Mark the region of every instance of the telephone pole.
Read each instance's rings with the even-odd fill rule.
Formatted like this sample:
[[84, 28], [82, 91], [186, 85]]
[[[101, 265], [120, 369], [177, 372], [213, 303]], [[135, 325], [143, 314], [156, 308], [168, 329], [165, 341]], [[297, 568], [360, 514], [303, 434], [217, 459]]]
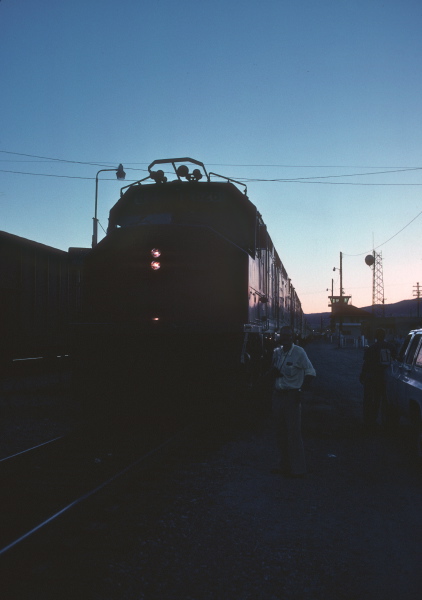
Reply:
[[415, 288], [413, 292], [413, 296], [416, 297], [417, 297], [417, 316], [419, 319], [420, 313], [420, 299], [422, 292], [421, 286], [420, 285], [418, 281], [417, 284], [412, 288]]

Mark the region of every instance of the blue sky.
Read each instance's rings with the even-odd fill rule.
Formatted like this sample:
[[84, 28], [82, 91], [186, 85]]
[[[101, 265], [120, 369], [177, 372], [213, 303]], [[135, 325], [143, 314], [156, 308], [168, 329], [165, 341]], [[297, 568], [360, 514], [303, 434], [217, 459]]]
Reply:
[[[356, 306], [368, 306], [372, 300], [372, 271], [364, 264], [364, 256], [375, 246], [382, 255], [386, 303], [413, 297], [413, 286], [422, 281], [422, 252], [419, 244], [422, 204], [422, 66], [422, 3], [417, 0], [386, 1], [370, 0], [285, 0], [192, 2], [81, 0], [65, 3], [49, 0], [1, 0], [0, 5], [0, 61], [2, 92], [0, 99], [0, 229], [59, 248], [91, 245], [96, 171], [123, 163], [128, 181], [143, 178], [147, 164], [158, 158], [188, 156], [204, 162], [210, 170], [247, 182], [249, 196], [263, 216], [281, 258], [308, 313], [328, 310], [327, 289], [339, 290], [339, 254], [343, 252], [343, 287]], [[112, 173], [101, 173], [99, 184], [99, 220], [104, 228], [121, 186]]]

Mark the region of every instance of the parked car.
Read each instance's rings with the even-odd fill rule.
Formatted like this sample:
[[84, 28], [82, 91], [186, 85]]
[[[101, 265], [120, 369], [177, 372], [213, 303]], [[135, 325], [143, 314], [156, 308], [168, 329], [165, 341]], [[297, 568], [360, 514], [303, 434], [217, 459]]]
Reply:
[[386, 421], [391, 426], [397, 426], [400, 418], [404, 417], [410, 421], [415, 431], [415, 446], [418, 457], [422, 460], [422, 329], [417, 329], [409, 332], [400, 349], [397, 358], [393, 360], [386, 374], [387, 381], [386, 392], [387, 390]]

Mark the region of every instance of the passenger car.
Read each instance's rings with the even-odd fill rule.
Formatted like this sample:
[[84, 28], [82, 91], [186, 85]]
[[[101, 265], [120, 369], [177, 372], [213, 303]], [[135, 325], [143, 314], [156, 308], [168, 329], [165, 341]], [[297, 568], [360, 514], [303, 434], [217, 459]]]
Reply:
[[415, 446], [418, 457], [422, 460], [422, 328], [410, 331], [400, 349], [397, 357], [392, 363], [386, 374], [386, 390], [387, 394], [386, 417], [387, 424], [391, 426], [397, 425], [401, 416], [409, 419], [415, 430]]

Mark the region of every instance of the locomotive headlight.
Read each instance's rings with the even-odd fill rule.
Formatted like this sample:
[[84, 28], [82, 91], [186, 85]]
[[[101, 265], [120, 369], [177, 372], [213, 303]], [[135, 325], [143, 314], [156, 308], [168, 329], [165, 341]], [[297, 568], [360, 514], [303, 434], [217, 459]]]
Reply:
[[157, 258], [161, 256], [161, 251], [159, 249], [155, 248], [154, 247], [151, 251], [151, 253], [152, 257]]
[[151, 268], [154, 270], [159, 270], [161, 266], [160, 262], [158, 261], [152, 261], [151, 264]]

